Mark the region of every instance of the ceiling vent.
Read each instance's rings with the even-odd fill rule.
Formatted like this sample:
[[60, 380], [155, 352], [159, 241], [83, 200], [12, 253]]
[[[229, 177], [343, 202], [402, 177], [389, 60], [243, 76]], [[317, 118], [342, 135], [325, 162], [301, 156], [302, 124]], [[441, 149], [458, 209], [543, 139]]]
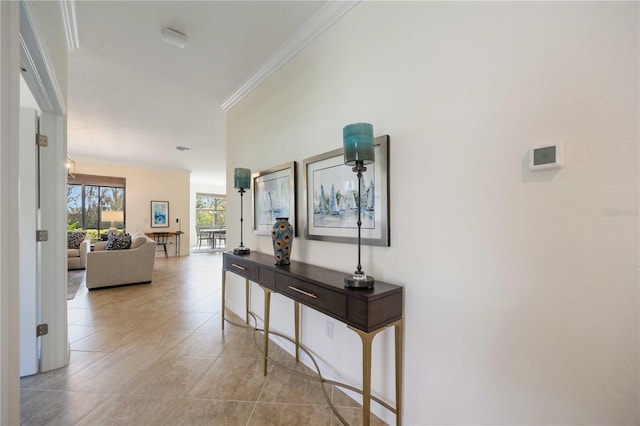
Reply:
[[170, 44], [171, 44], [180, 48], [184, 48], [186, 44], [187, 39], [186, 35], [167, 27], [162, 30], [163, 40]]

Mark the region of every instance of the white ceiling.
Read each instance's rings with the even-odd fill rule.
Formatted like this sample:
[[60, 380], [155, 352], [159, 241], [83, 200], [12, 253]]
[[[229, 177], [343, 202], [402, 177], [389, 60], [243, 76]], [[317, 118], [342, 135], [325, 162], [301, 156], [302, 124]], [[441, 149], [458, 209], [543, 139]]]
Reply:
[[[304, 29], [305, 24], [325, 6], [326, 1], [104, 1], [76, 1], [76, 7], [79, 49], [69, 53], [68, 77], [68, 152], [73, 157], [86, 160], [115, 162], [155, 168], [192, 170], [192, 182], [224, 186], [226, 177], [226, 114], [220, 106], [284, 45]], [[187, 35], [188, 40], [184, 50], [162, 41], [162, 29], [168, 26]], [[191, 147], [190, 151], [180, 152], [175, 146]]]

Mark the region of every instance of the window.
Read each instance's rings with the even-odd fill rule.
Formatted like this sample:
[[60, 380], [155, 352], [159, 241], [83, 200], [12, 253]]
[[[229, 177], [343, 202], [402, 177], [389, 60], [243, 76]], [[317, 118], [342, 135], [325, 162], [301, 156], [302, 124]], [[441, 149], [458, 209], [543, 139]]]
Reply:
[[196, 193], [196, 226], [209, 228], [216, 227], [224, 227], [226, 223], [226, 209], [225, 196], [223, 195], [200, 193]]
[[[67, 223], [68, 229], [84, 229], [94, 242], [102, 235], [106, 235], [111, 223], [101, 221], [101, 213], [108, 210], [125, 211], [126, 178], [110, 177], [77, 174], [75, 178], [69, 177], [67, 188]], [[126, 216], [124, 221], [114, 223], [115, 227], [122, 231], [126, 228]]]

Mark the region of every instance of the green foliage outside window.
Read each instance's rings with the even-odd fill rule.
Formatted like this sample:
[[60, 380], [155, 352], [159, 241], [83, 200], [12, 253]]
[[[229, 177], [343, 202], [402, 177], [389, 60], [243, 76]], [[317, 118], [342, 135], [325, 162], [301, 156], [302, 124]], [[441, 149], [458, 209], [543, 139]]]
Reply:
[[196, 226], [204, 227], [208, 228], [213, 227], [224, 227], [226, 223], [226, 200], [224, 195], [196, 193]]
[[[100, 221], [102, 211], [112, 210], [125, 211], [125, 188], [95, 185], [73, 183], [67, 185], [67, 229], [80, 229], [85, 230], [90, 237], [92, 242], [98, 240], [100, 235], [106, 235], [111, 224], [112, 223]], [[114, 226], [120, 230], [125, 230], [125, 222], [115, 222]]]

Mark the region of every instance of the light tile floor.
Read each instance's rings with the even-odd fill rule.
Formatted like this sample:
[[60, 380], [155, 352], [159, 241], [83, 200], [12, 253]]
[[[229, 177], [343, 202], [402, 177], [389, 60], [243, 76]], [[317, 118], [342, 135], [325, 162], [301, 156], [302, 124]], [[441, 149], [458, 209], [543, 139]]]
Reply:
[[[153, 284], [139, 285], [88, 291], [83, 283], [74, 299], [68, 302], [69, 339], [71, 344], [71, 358], [68, 366], [58, 370], [21, 379], [21, 421], [23, 425], [335, 425], [341, 424], [327, 404], [319, 383], [293, 375], [275, 366], [270, 366], [268, 375], [264, 376], [260, 350], [256, 346], [253, 331], [228, 325], [222, 333], [220, 324], [221, 294], [221, 253], [210, 253], [156, 260]], [[343, 417], [351, 424], [362, 424], [361, 407], [338, 389], [327, 386], [327, 391]], [[273, 343], [270, 347], [270, 355], [290, 368], [306, 369]], [[373, 416], [371, 424], [385, 424]]]

